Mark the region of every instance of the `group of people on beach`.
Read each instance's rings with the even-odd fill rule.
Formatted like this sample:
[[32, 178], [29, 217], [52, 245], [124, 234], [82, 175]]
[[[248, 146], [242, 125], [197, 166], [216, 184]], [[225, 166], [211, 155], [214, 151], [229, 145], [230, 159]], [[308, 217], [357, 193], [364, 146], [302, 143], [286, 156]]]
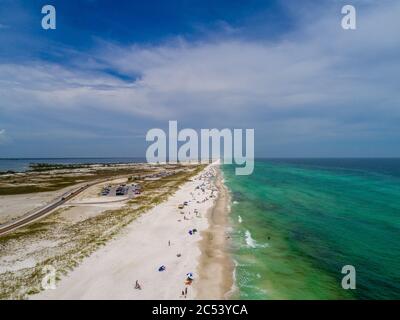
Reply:
[[[207, 201], [214, 196], [214, 192], [218, 191], [216, 190], [210, 180], [215, 176], [215, 172], [211, 172], [211, 170], [200, 175], [197, 179], [203, 182], [196, 187], [196, 191], [200, 192], [203, 197], [200, 202], [192, 191], [190, 194], [192, 199], [198, 203], [203, 203]], [[186, 299], [188, 295], [188, 289], [192, 284], [194, 280], [193, 273], [187, 273], [186, 278], [184, 283], [185, 287], [181, 291], [180, 297]], [[142, 286], [140, 284], [138, 280], [136, 280], [134, 288], [137, 290], [142, 290]], [[195, 228], [188, 230], [189, 235], [193, 235], [199, 231]], [[198, 209], [194, 209], [193, 213], [199, 218], [201, 217], [200, 213], [199, 213]], [[166, 266], [163, 265], [157, 269], [160, 272], [166, 271]], [[211, 190], [211, 197], [204, 196], [207, 190]], [[184, 213], [184, 220], [192, 220], [186, 217], [186, 213]], [[168, 247], [171, 247], [171, 242], [172, 241], [168, 240]], [[188, 206], [190, 201], [186, 201], [184, 206]], [[188, 211], [189, 217], [192, 213], [191, 210]], [[181, 253], [177, 253], [177, 257], [181, 257]], [[205, 182], [208, 181], [208, 184]]]

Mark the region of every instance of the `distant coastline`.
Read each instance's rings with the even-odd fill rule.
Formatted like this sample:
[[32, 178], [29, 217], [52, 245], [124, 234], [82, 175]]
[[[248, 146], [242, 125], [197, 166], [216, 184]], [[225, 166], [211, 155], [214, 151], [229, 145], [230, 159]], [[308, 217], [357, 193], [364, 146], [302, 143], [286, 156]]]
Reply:
[[120, 157], [112, 158], [100, 157], [90, 158], [82, 157], [72, 158], [66, 157], [68, 158], [0, 158], [0, 172], [14, 171], [15, 172], [24, 172], [29, 170], [31, 164], [40, 164], [38, 163], [55, 164], [67, 165], [72, 164], [115, 164], [138, 163], [142, 163], [146, 162], [146, 159], [142, 157]]
[[198, 267], [200, 280], [196, 285], [197, 294], [195, 299], [229, 299], [235, 287], [234, 278], [234, 263], [229, 250], [230, 246], [228, 232], [229, 227], [230, 197], [229, 192], [224, 183], [223, 174], [219, 165], [215, 179], [215, 185], [218, 190], [218, 195], [213, 206], [209, 209], [208, 216], [208, 223], [209, 227], [202, 232], [202, 239], [200, 242], [200, 247], [201, 253]]

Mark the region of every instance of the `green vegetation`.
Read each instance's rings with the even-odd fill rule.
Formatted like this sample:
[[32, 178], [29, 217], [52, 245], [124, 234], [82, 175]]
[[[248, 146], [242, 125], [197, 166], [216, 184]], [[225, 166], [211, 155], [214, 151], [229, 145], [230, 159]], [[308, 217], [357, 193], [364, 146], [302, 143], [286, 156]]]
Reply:
[[133, 166], [132, 168], [106, 167], [97, 168], [83, 172], [65, 171], [59, 173], [49, 172], [32, 172], [22, 173], [6, 176], [0, 176], [0, 195], [11, 195], [32, 193], [54, 191], [81, 183], [90, 182], [94, 180], [112, 178], [112, 177], [132, 175], [133, 176], [142, 175], [153, 172], [149, 169], [139, 169]]
[[15, 171], [9, 170], [7, 171], [0, 171], [0, 175], [5, 175], [8, 174], [6, 175], [11, 174], [15, 174]]
[[31, 171], [39, 172], [53, 170], [78, 169], [85, 168], [90, 168], [91, 164], [58, 164], [38, 163], [31, 163], [29, 166]]

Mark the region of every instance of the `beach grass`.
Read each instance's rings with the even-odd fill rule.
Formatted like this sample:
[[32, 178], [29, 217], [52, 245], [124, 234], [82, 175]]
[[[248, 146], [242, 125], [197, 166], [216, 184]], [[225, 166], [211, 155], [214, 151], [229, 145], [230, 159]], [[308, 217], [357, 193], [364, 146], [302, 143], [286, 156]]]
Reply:
[[152, 172], [153, 171], [140, 168], [122, 168], [114, 167], [110, 168], [105, 166], [104, 168], [91, 170], [82, 173], [71, 170], [55, 171], [46, 171], [19, 173], [0, 176], [0, 195], [13, 195], [43, 192], [56, 191], [79, 183], [83, 183], [120, 176], [130, 175], [133, 176], [137, 176]]

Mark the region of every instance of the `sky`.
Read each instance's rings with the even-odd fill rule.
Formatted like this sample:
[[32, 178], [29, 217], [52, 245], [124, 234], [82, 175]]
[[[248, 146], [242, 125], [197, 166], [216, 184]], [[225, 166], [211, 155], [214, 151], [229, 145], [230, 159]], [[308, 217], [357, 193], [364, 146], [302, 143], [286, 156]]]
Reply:
[[[153, 128], [168, 128], [168, 120], [177, 120], [179, 129], [226, 128], [255, 129], [255, 153], [257, 157], [400, 157], [400, 2], [393, 0], [360, 0], [346, 1], [332, 0], [196, 1], [107, 1], [103, 0], [47, 1], [0, 0], [0, 157], [143, 157], [149, 144], [145, 140], [146, 132]], [[351, 3], [357, 10], [357, 30], [344, 30], [341, 26], [341, 7]], [[41, 29], [41, 7], [50, 3], [56, 8], [57, 30]]]

